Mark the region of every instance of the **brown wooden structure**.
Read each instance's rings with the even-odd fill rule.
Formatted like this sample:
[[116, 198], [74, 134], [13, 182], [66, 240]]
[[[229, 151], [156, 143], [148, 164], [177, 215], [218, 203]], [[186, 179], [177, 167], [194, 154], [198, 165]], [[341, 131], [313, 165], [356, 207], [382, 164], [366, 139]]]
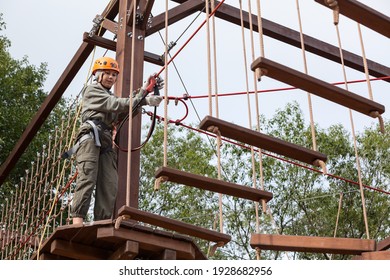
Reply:
[[324, 237], [302, 236], [277, 235], [265, 234], [252, 234], [250, 243], [253, 248], [258, 248], [268, 250], [277, 250], [288, 251], [307, 252], [341, 254], [349, 254], [356, 255], [365, 252], [370, 252], [375, 251], [376, 243], [374, 240], [363, 239], [343, 238]]
[[199, 227], [193, 225], [151, 213], [127, 206], [123, 206], [118, 210], [119, 217], [125, 216], [129, 219], [131, 219], [156, 226], [157, 226], [180, 233], [199, 238], [217, 243], [226, 244], [232, 239], [229, 235]]
[[217, 179], [207, 177], [182, 171], [167, 167], [161, 167], [156, 171], [155, 176], [157, 178], [164, 178], [164, 180], [181, 184], [188, 186], [191, 186], [206, 190], [229, 195], [258, 202], [262, 200], [269, 201], [273, 197], [272, 193], [258, 189], [227, 182]]
[[372, 117], [377, 116], [377, 114], [383, 114], [385, 110], [384, 106], [366, 98], [325, 82], [323, 81], [280, 64], [260, 56], [251, 65], [252, 70], [261, 69], [265, 75], [285, 83], [301, 89], [341, 105]]
[[[353, 20], [360, 23], [373, 30], [389, 38], [390, 38], [390, 18], [387, 16], [355, 0], [337, 0], [337, 4], [339, 12], [344, 15]], [[315, 0], [316, 2], [330, 8], [332, 8], [328, 5], [324, 3], [326, 2], [322, 0]]]
[[[114, 220], [96, 222], [80, 226], [69, 225], [60, 227], [43, 242], [42, 247], [32, 259], [207, 259], [188, 235], [219, 243], [226, 243], [230, 241], [230, 236], [138, 210], [140, 155], [138, 151], [131, 154], [131, 182], [128, 182], [127, 152], [120, 152], [118, 157], [119, 187]], [[150, 25], [147, 24], [155, 0], [113, 0], [96, 19], [97, 26], [103, 28], [93, 28], [90, 33], [85, 33], [81, 45], [0, 169], [0, 184], [2, 184], [92, 51], [96, 45], [116, 52], [116, 58], [122, 70], [119, 76], [115, 94], [119, 96], [128, 96], [131, 78], [135, 88], [141, 86], [144, 61], [160, 65], [164, 63], [160, 56], [145, 51], [144, 46], [146, 37], [164, 28], [165, 14], [156, 15]], [[390, 258], [387, 250], [390, 242], [386, 240], [376, 246], [373, 240], [363, 240], [317, 237], [282, 236], [253, 234], [251, 241], [251, 247], [273, 250], [293, 250], [307, 252], [325, 252], [341, 254], [356, 254], [367, 259], [386, 257]], [[384, 113], [384, 106], [328, 85], [323, 82], [260, 57], [252, 65], [253, 70], [260, 67], [268, 70], [266, 75], [319, 95], [325, 98], [368, 115], [373, 112]], [[296, 159], [309, 164], [317, 165], [317, 160], [326, 161], [326, 155], [247, 129], [207, 116], [199, 126], [206, 131], [212, 126], [217, 127], [223, 136]], [[156, 177], [165, 177], [170, 181], [255, 201], [272, 199], [272, 193], [164, 167], [156, 172]], [[362, 6], [351, 6], [358, 1], [345, 0], [340, 2], [340, 11], [389, 37], [389, 19]], [[301, 38], [298, 32], [262, 18], [264, 35], [301, 49]], [[340, 62], [339, 48], [304, 34], [305, 50], [335, 62]], [[204, 9], [204, 0], [173, 0], [180, 5], [171, 9], [168, 15], [168, 25], [173, 24], [193, 13]], [[225, 4], [215, 13], [216, 17], [237, 25], [241, 25], [240, 12], [237, 8]], [[343, 50], [345, 65], [359, 71], [364, 71], [363, 58]], [[377, 77], [390, 76], [390, 68], [369, 60], [367, 64], [370, 75]], [[141, 132], [141, 116], [137, 115], [133, 120], [132, 143], [134, 147], [139, 147]], [[244, 12], [244, 27], [249, 28], [249, 16], [251, 16], [255, 31], [258, 31], [256, 16]], [[125, 125], [119, 136], [119, 146], [126, 146], [129, 134]], [[116, 42], [102, 37], [107, 30], [113, 33], [118, 37]], [[179, 232], [180, 234], [155, 229], [155, 226]], [[130, 73], [131, 62], [135, 65], [136, 73]], [[138, 224], [137, 220], [153, 225], [153, 227]], [[360, 17], [361, 11], [368, 12], [367, 17]], [[131, 220], [121, 219], [117, 222], [119, 217], [127, 216]], [[133, 13], [135, 4], [138, 8], [136, 14]], [[328, 91], [339, 96], [330, 96]], [[127, 185], [131, 187], [127, 195]], [[132, 38], [136, 38], [132, 45]], [[133, 27], [133, 18], [136, 23]]]
[[33, 259], [49, 260], [54, 259], [97, 260], [144, 259], [180, 259], [185, 260], [206, 259], [206, 257], [192, 240], [185, 236], [169, 232], [153, 229], [126, 221], [122, 222], [120, 228], [116, 229], [113, 221], [109, 220], [105, 220], [77, 227], [72, 225], [59, 227], [43, 244], [39, 253], [34, 255]]
[[215, 129], [220, 132], [222, 136], [266, 150], [309, 164], [320, 166], [318, 161], [326, 162], [327, 156], [319, 152], [282, 140], [262, 133], [254, 130], [230, 123], [220, 119], [211, 116], [207, 116], [200, 122], [199, 128], [208, 131], [212, 131]]

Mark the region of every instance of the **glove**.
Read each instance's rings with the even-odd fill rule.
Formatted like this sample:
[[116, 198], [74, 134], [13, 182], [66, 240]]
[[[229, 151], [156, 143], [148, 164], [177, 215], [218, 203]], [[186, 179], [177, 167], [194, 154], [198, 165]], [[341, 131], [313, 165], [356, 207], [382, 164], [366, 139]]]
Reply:
[[163, 98], [162, 96], [156, 95], [150, 95], [145, 98], [146, 102], [147, 105], [152, 106], [158, 107], [161, 102]]
[[149, 93], [153, 91], [156, 84], [159, 90], [163, 88], [164, 84], [164, 80], [158, 76], [156, 77], [157, 74], [155, 72], [154, 74], [149, 76], [147, 80], [147, 82], [146, 80], [141, 88]]

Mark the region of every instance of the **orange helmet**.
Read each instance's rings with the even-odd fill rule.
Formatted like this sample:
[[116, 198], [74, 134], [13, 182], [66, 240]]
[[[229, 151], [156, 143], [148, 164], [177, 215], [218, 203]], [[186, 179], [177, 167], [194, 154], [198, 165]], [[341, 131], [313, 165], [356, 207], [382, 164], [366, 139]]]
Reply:
[[92, 74], [95, 74], [97, 70], [112, 70], [117, 72], [118, 74], [119, 72], [119, 67], [117, 61], [109, 57], [102, 57], [95, 60], [92, 71]]

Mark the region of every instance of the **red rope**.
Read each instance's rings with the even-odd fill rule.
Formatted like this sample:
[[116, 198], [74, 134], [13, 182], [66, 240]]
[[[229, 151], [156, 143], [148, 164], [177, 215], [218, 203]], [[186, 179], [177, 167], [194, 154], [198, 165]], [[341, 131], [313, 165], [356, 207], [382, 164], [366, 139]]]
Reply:
[[[275, 92], [280, 91], [294, 90], [299, 88], [293, 87], [284, 87], [286, 88], [281, 88], [262, 90], [258, 90], [257, 93]], [[223, 93], [218, 94], [218, 97], [223, 97], [230, 96], [241, 95], [248, 94], [246, 93], [252, 94], [256, 93], [256, 91], [252, 91], [246, 92], [248, 91], [244, 91], [242, 92]], [[190, 96], [186, 94], [182, 97], [178, 97], [178, 98], [182, 99], [193, 98], [191, 99], [204, 98], [208, 98], [209, 96], [210, 95], [206, 95]], [[371, 81], [376, 81], [381, 80], [390, 79], [390, 76], [384, 76], [386, 77], [373, 78], [369, 80]], [[366, 80], [354, 80], [346, 82], [349, 84], [366, 82]], [[345, 83], [343, 82], [334, 82], [336, 83], [332, 83], [332, 85], [340, 85]], [[213, 97], [217, 96], [216, 95], [215, 93], [212, 97]]]
[[[184, 48], [194, 37], [200, 30], [205, 24], [207, 21], [207, 19], [202, 22], [202, 23], [196, 30], [183, 45], [171, 58], [167, 63], [166, 65], [162, 67], [160, 71], [158, 72], [156, 76], [159, 76], [165, 69], [167, 65], [171, 63]], [[209, 15], [209, 18], [213, 16], [219, 8], [224, 2], [226, 0], [222, 0], [214, 9]]]
[[[290, 160], [279, 157], [269, 153], [265, 152], [262, 151], [262, 153], [270, 157], [298, 166], [309, 170], [314, 172], [321, 173], [323, 172], [321, 171], [301, 164]], [[173, 123], [177, 125], [180, 125], [186, 128], [197, 132], [202, 133], [215, 138], [216, 136], [215, 134], [205, 131], [186, 125], [182, 123], [178, 123], [174, 121], [169, 121], [169, 123]], [[331, 177], [359, 186], [359, 183], [355, 181], [348, 179], [342, 177], [337, 175], [327, 173], [327, 174], [324, 175]], [[236, 142], [225, 138], [222, 138], [223, 141], [239, 146], [246, 149], [250, 149], [250, 147]], [[375, 191], [390, 195], [390, 192], [376, 188], [366, 185], [361, 185], [365, 188]], [[260, 150], [254, 149], [258, 152]]]
[[[44, 219], [48, 216], [50, 209], [48, 209], [42, 216], [38, 223], [35, 226], [31, 232], [31, 234], [27, 236], [27, 237], [24, 242], [21, 242], [19, 247], [13, 255], [11, 255], [11, 258], [17, 255], [17, 254], [22, 248], [30, 239], [35, 233], [39, 227], [43, 224]], [[59, 196], [57, 198], [55, 202], [55, 204], [57, 204], [59, 200], [63, 195], [68, 188], [69, 188], [71, 184], [76, 178], [78, 174], [78, 173], [77, 169], [76, 171], [72, 178], [71, 178], [63, 189]]]

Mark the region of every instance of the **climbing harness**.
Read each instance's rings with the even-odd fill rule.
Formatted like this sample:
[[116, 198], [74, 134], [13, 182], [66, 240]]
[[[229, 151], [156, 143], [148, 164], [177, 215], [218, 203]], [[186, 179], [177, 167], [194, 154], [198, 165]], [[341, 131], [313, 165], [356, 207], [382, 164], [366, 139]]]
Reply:
[[76, 153], [78, 149], [83, 142], [88, 139], [94, 139], [96, 147], [101, 147], [101, 143], [100, 141], [98, 125], [100, 125], [104, 128], [105, 125], [107, 129], [107, 127], [104, 123], [99, 120], [86, 120], [86, 123], [90, 124], [93, 130], [89, 132], [90, 133], [84, 135], [76, 142], [74, 146], [69, 149], [69, 150], [62, 154], [61, 159], [66, 159], [70, 157], [75, 153]]

